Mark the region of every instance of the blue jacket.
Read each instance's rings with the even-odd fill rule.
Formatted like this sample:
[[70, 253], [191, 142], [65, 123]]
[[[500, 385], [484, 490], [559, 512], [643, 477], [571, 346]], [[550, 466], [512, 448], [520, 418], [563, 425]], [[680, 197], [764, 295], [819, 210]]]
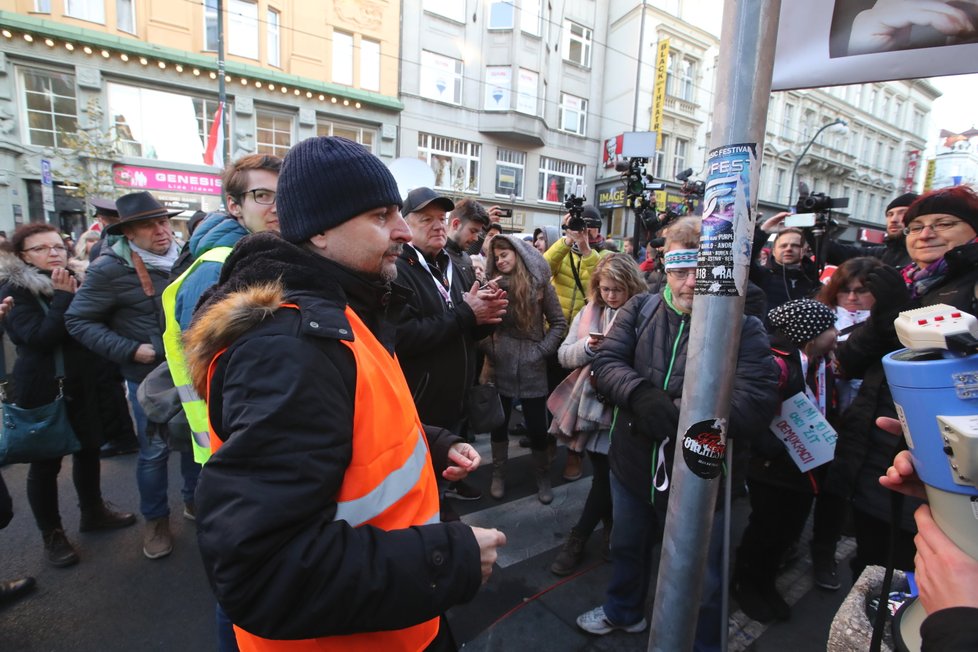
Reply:
[[[190, 249], [195, 259], [211, 249], [224, 246], [234, 247], [238, 241], [250, 233], [237, 220], [224, 214], [215, 214], [208, 217], [198, 226], [190, 240]], [[184, 281], [176, 297], [176, 317], [182, 331], [186, 331], [190, 325], [194, 310], [201, 295], [219, 280], [222, 264], [215, 262], [202, 262]]]

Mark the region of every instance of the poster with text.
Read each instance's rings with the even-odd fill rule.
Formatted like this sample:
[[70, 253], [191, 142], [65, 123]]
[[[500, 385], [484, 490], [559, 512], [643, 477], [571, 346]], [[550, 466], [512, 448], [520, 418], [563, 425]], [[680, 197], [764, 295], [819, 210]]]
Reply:
[[803, 473], [829, 462], [833, 459], [837, 433], [803, 391], [783, 402], [780, 412], [773, 420], [770, 426], [771, 431], [780, 439], [797, 467]]
[[697, 261], [695, 295], [732, 296], [745, 294], [749, 269], [754, 217], [750, 209], [752, 183], [756, 178], [757, 162], [755, 142], [718, 147], [708, 154], [707, 179], [703, 203], [701, 243]]

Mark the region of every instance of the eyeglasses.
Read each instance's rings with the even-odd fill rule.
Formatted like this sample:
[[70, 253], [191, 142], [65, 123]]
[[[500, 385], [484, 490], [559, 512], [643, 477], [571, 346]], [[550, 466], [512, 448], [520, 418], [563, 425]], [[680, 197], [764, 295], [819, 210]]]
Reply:
[[616, 295], [623, 294], [627, 291], [623, 288], [617, 287], [599, 287], [599, 291], [603, 294]]
[[67, 248], [62, 245], [40, 245], [23, 250], [32, 253], [48, 253], [52, 251], [60, 254], [67, 252]]
[[915, 221], [903, 229], [904, 236], [919, 236], [928, 226], [935, 234], [949, 230], [954, 227], [963, 222], [963, 220], [939, 220], [929, 224], [922, 224]]
[[667, 274], [678, 280], [683, 281], [695, 273], [695, 268], [684, 268], [680, 269], [672, 269], [666, 270]]
[[276, 197], [276, 191], [261, 188], [245, 191], [244, 195], [251, 194], [255, 202], [262, 205], [271, 205], [275, 203]]

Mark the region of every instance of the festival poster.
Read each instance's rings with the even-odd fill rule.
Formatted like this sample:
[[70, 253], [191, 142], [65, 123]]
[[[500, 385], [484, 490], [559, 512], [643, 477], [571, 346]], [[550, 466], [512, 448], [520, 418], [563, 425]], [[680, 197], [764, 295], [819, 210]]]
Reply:
[[757, 168], [756, 143], [743, 143], [716, 148], [709, 153], [707, 168], [707, 178], [703, 203], [703, 216], [700, 247], [697, 263], [695, 293], [699, 295], [734, 296], [745, 294], [749, 270], [753, 230], [755, 217], [750, 209], [751, 187], [756, 180]]

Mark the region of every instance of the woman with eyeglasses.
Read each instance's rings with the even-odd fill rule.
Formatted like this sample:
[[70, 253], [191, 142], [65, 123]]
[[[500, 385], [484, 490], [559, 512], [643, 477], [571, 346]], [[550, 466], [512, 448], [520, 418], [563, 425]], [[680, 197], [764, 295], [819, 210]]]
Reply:
[[[60, 388], [56, 375], [56, 359], [60, 354], [64, 368], [63, 388], [69, 420], [82, 448], [73, 455], [72, 476], [81, 510], [80, 531], [93, 531], [125, 527], [135, 523], [135, 514], [115, 511], [103, 500], [101, 492], [99, 448], [102, 442], [102, 423], [96, 391], [100, 366], [98, 358], [69, 335], [65, 327], [64, 316], [80, 284], [61, 236], [54, 227], [46, 224], [28, 224], [17, 229], [10, 242], [10, 249], [0, 255], [0, 300], [13, 297], [14, 305], [4, 323], [5, 330], [18, 350], [13, 372], [13, 387], [7, 387], [7, 400], [25, 408], [38, 407], [54, 401]], [[57, 478], [62, 465], [62, 457], [31, 462], [27, 478], [28, 501], [42, 536], [46, 560], [53, 566], [66, 567], [79, 562], [78, 554], [65, 534], [59, 509]]]
[[[878, 478], [885, 473], [897, 451], [899, 439], [877, 427], [876, 420], [880, 416], [896, 418], [896, 410], [883, 372], [882, 356], [903, 346], [896, 337], [894, 322], [901, 311], [943, 303], [974, 314], [978, 311], [978, 195], [969, 186], [957, 186], [926, 193], [913, 202], [904, 215], [906, 246], [912, 263], [900, 271], [884, 265], [868, 272], [865, 283], [874, 299], [869, 318], [838, 346], [836, 356], [844, 376], [863, 380], [855, 399], [840, 421], [835, 456], [828, 483], [829, 490], [848, 497], [852, 504], [858, 553], [852, 563], [854, 580], [867, 564], [885, 565], [889, 556], [890, 492], [879, 485]], [[915, 551], [913, 539], [916, 529], [912, 514], [921, 502], [906, 497], [897, 525], [898, 532], [894, 554], [896, 569], [913, 570]]]

